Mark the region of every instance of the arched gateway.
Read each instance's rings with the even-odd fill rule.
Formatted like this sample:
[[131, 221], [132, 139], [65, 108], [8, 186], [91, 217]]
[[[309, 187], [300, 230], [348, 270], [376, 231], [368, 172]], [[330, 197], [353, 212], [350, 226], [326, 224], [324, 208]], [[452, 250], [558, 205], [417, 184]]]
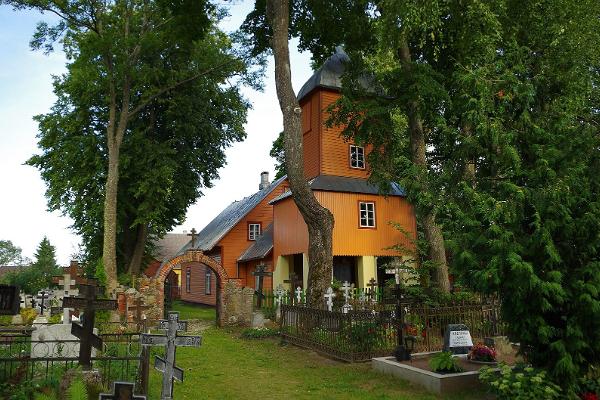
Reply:
[[157, 301], [161, 308], [164, 307], [164, 283], [170, 273], [176, 265], [181, 265], [182, 269], [186, 266], [203, 264], [211, 269], [215, 274], [217, 278], [216, 287], [216, 321], [218, 326], [226, 325], [224, 309], [225, 302], [224, 293], [225, 284], [229, 281], [235, 281], [239, 286], [239, 283], [237, 279], [230, 280], [226, 271], [216, 260], [206, 255], [201, 250], [189, 250], [182, 255], [175, 257], [161, 265], [154, 277], [160, 283], [159, 288], [159, 297]]

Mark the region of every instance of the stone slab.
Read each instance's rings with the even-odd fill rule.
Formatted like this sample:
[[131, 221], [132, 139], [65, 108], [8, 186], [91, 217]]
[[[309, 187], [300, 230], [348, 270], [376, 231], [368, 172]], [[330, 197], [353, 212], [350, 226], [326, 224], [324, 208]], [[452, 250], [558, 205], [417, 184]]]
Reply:
[[[31, 341], [31, 358], [58, 358], [62, 357], [75, 358], [79, 357], [79, 349], [80, 345], [79, 339], [71, 334], [71, 324], [56, 324], [45, 326], [39, 326], [32, 332]], [[96, 355], [96, 350], [92, 347], [92, 357]], [[93, 332], [97, 335], [98, 331], [96, 327]]]
[[[387, 374], [390, 374], [421, 386], [431, 392], [438, 394], [444, 394], [471, 389], [482, 386], [478, 379], [479, 371], [469, 371], [460, 373], [440, 374], [397, 362], [394, 357], [381, 357], [372, 359], [372, 366], [374, 370]], [[429, 353], [415, 353], [411, 357], [426, 357], [437, 352]]]

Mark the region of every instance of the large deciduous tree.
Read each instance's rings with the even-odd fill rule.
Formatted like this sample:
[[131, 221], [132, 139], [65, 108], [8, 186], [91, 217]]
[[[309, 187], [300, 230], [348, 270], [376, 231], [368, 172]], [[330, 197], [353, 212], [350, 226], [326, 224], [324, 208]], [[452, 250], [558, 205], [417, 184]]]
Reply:
[[292, 87], [288, 37], [289, 19], [289, 2], [285, 0], [267, 0], [266, 14], [272, 28], [271, 46], [275, 61], [275, 78], [277, 94], [283, 117], [284, 132], [283, 137], [283, 144], [285, 159], [285, 167], [293, 198], [308, 228], [309, 240], [309, 256], [310, 267], [308, 277], [307, 304], [314, 307], [322, 305], [322, 297], [327, 287], [331, 284], [332, 268], [332, 237], [334, 221], [333, 216], [329, 210], [320, 205], [309, 186], [304, 176], [303, 164], [303, 140], [301, 128], [301, 110]]
[[25, 257], [22, 256], [22, 250], [20, 247], [16, 246], [9, 240], [0, 240], [0, 266], [15, 265], [19, 266], [24, 265], [29, 263], [29, 260]]
[[[49, 184], [48, 195], [51, 208], [60, 208], [75, 219], [75, 226], [89, 245], [102, 237], [102, 259], [109, 289], [117, 285], [117, 260], [118, 248], [132, 273], [138, 271], [146, 240], [149, 234], [160, 235], [182, 220], [186, 209], [200, 194], [199, 187], [208, 185], [224, 161], [223, 148], [242, 137], [247, 105], [239, 93], [235, 77], [247, 73], [247, 63], [235, 52], [230, 38], [219, 31], [215, 25], [222, 13], [209, 2], [185, 0], [180, 2], [123, 0], [106, 1], [71, 0], [67, 1], [1, 0], [18, 8], [30, 8], [57, 14], [61, 21], [55, 26], [40, 23], [32, 41], [32, 48], [51, 50], [56, 39], [61, 39], [68, 60], [67, 73], [55, 79], [54, 86], [58, 99], [51, 113], [38, 117], [42, 155], [31, 158], [30, 163], [41, 169], [43, 177]], [[118, 235], [124, 246], [117, 248]]]

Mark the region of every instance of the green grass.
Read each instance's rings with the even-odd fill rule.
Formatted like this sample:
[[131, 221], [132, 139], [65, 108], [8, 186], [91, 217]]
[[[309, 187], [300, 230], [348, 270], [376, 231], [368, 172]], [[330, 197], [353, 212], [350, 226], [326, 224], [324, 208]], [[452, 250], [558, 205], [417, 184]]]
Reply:
[[210, 321], [215, 321], [216, 315], [215, 308], [211, 306], [188, 303], [177, 300], [173, 302], [172, 311], [178, 311], [180, 314], [179, 318], [182, 320], [195, 319], [205, 320]]
[[[447, 397], [438, 397], [404, 381], [372, 371], [370, 363], [352, 364], [342, 363], [324, 358], [310, 351], [291, 346], [281, 346], [279, 339], [248, 340], [240, 339], [240, 332], [214, 328], [210, 328], [202, 333], [203, 341], [201, 348], [178, 348], [176, 365], [184, 370], [184, 382], [175, 382], [174, 398], [178, 400], [193, 399], [353, 399], [367, 400], [372, 399], [405, 399], [414, 400], [453, 399], [480, 399], [484, 397], [482, 393], [463, 393]], [[150, 399], [160, 399], [161, 375], [152, 368], [150, 379]]]

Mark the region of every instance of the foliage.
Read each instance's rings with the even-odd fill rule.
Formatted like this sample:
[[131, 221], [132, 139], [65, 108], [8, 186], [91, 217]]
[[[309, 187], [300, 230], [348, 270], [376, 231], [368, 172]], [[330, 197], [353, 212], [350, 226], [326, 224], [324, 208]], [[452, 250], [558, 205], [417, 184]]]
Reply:
[[487, 346], [482, 343], [476, 343], [471, 349], [468, 355], [468, 359], [470, 360], [488, 362], [496, 362], [496, 352], [494, 349]]
[[283, 134], [283, 130], [273, 142], [269, 155], [275, 159], [275, 168], [276, 174], [274, 179], [278, 179], [286, 175], [285, 164], [284, 144], [283, 141], [284, 137]]
[[494, 369], [486, 367], [482, 368], [479, 376], [480, 380], [486, 384], [492, 393], [496, 395], [498, 400], [511, 400], [515, 399], [530, 400], [545, 399], [550, 400], [564, 398], [565, 394], [560, 387], [548, 379], [546, 371], [523, 365], [512, 368], [505, 364], [501, 364], [499, 375]]
[[37, 316], [37, 312], [35, 309], [31, 308], [21, 308], [20, 313], [21, 318], [24, 325], [31, 325]]
[[9, 240], [0, 240], [0, 266], [15, 265], [21, 266], [31, 263], [27, 258], [22, 256], [22, 249], [16, 246]]
[[582, 400], [598, 400], [600, 393], [600, 377], [585, 377], [580, 379], [578, 383], [577, 391], [579, 395]]
[[86, 385], [80, 377], [73, 380], [70, 385], [67, 392], [67, 400], [87, 400], [88, 398]]
[[61, 323], [61, 319], [62, 315], [60, 314], [55, 314], [57, 315], [53, 315], [48, 318], [48, 323], [51, 324], [57, 324]]
[[29, 266], [24, 268], [20, 271], [7, 274], [5, 280], [10, 284], [19, 286], [22, 291], [28, 294], [37, 294], [40, 290], [54, 286], [52, 278], [61, 272], [59, 267], [56, 262], [55, 249], [50, 243], [46, 236], [40, 243], [35, 254], [36, 259], [34, 263]]
[[0, 315], [0, 325], [8, 325], [12, 324], [12, 319], [13, 317], [9, 315]]
[[452, 352], [441, 352], [431, 357], [429, 364], [430, 367], [433, 372], [448, 373], [452, 373], [461, 372], [464, 370], [457, 364], [457, 358], [453, 357]]
[[273, 329], [265, 327], [261, 328], [248, 328], [244, 329], [241, 333], [241, 338], [252, 339], [258, 339], [272, 337], [279, 335], [279, 329]]
[[345, 328], [344, 335], [347, 337], [353, 348], [359, 351], [367, 351], [379, 348], [385, 348], [387, 344], [386, 339], [386, 330], [383, 325], [377, 322], [358, 322], [346, 327]]

